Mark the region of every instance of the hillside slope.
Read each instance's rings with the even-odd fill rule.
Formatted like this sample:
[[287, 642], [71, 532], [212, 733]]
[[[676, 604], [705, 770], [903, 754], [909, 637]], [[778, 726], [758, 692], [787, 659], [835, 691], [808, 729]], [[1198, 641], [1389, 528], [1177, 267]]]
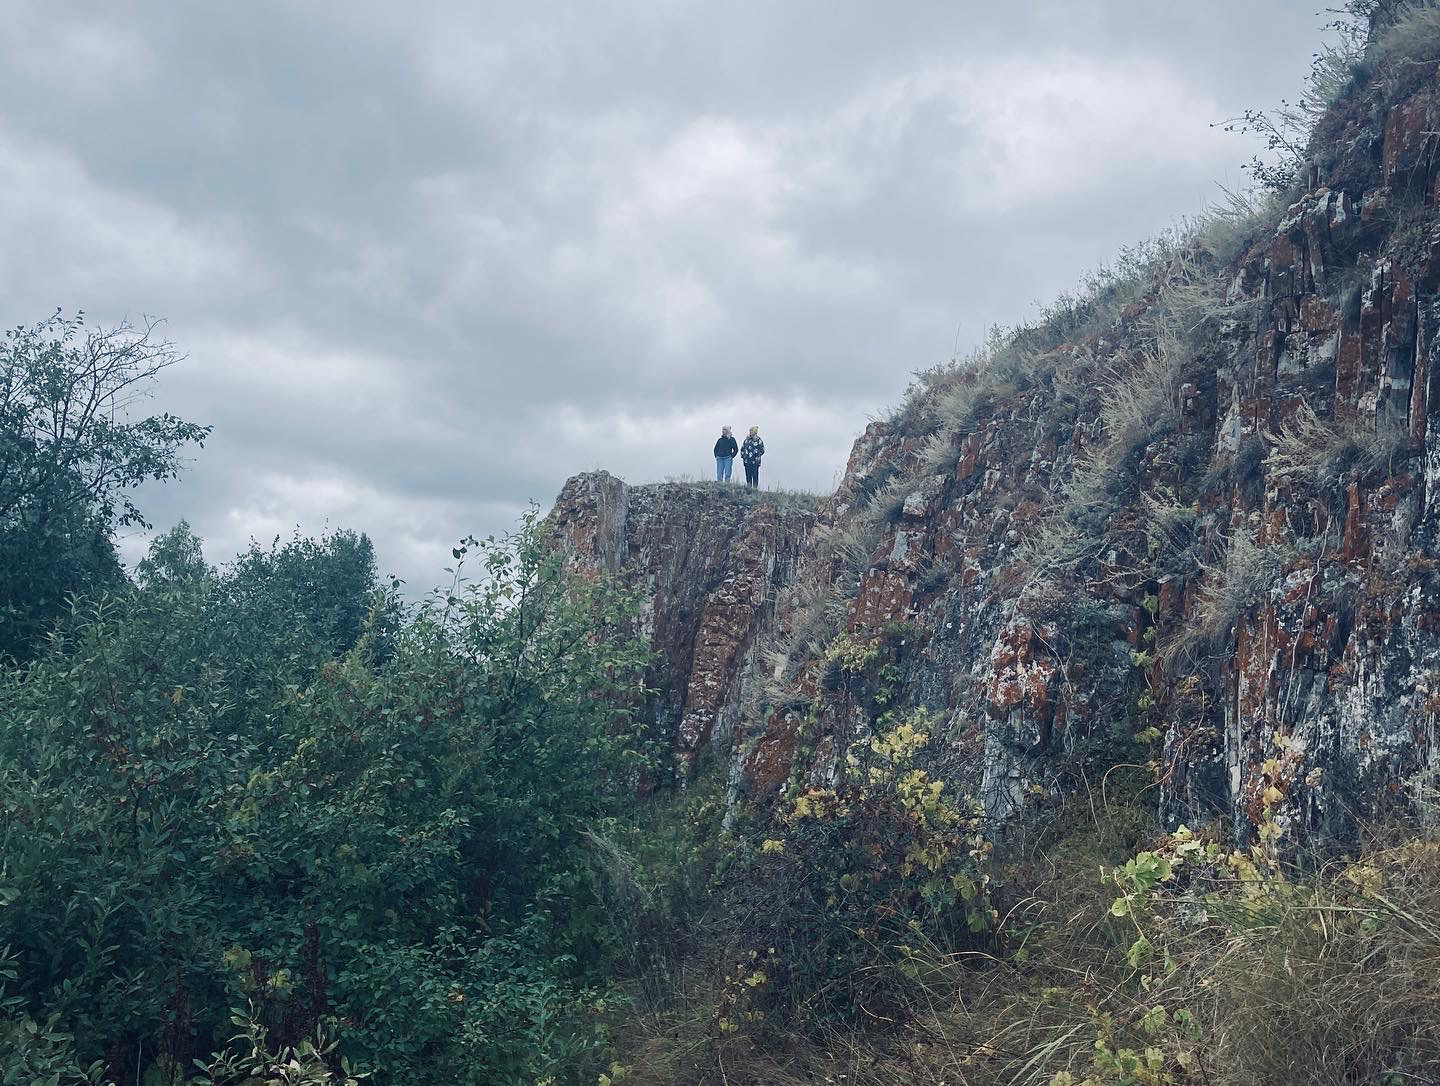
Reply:
[[[1319, 121], [1296, 188], [1268, 205], [1221, 217], [1185, 241], [1155, 246], [1143, 263], [1057, 306], [1043, 322], [999, 338], [982, 355], [922, 374], [904, 407], [857, 438], [841, 485], [812, 518], [765, 504], [739, 506], [725, 487], [629, 488], [600, 474], [568, 482], [556, 512], [577, 559], [627, 575], [649, 591], [670, 710], [661, 715], [683, 777], [701, 746], [724, 742], [734, 802], [759, 802], [788, 783], [824, 785], [843, 772], [846, 752], [873, 727], [877, 697], [932, 712], [927, 762], [959, 791], [977, 796], [997, 828], [1131, 762], [1154, 769], [1156, 809], [1170, 825], [1222, 815], [1241, 839], [1263, 821], [1294, 840], [1343, 834], [1354, 819], [1427, 789], [1436, 769], [1436, 722], [1440, 709], [1440, 432], [1440, 247], [1435, 122], [1440, 113], [1436, 42], [1421, 34], [1392, 41], [1382, 28], [1356, 78]], [[882, 650], [863, 675], [836, 665], [855, 644]]]

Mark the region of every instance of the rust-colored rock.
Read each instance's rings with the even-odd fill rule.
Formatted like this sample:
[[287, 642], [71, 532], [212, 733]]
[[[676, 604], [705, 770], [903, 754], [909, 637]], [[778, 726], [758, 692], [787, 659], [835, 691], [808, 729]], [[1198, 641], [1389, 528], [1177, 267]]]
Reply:
[[621, 576], [644, 589], [646, 626], [658, 660], [650, 682], [660, 690], [650, 712], [656, 729], [672, 746], [677, 777], [686, 778], [700, 752], [720, 733], [723, 738], [734, 728], [749, 684], [761, 668], [760, 649], [775, 628], [780, 594], [792, 575], [814, 522], [814, 512], [800, 499], [766, 497], [729, 484], [662, 484], [632, 487], [603, 471], [577, 476], [566, 482], [550, 517], [568, 554], [579, 565]]

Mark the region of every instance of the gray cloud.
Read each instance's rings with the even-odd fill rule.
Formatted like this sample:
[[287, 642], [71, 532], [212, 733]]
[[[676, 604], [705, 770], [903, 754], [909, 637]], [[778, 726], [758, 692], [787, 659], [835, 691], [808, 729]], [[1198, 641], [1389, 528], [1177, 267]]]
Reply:
[[105, 5], [17, 0], [0, 29], [0, 280], [9, 324], [81, 307], [102, 323], [140, 312], [164, 315], [190, 361], [167, 375], [158, 403], [217, 428], [185, 479], [145, 495], [158, 525], [186, 515], [222, 558], [254, 535], [352, 525], [375, 535], [383, 564], [421, 585], [434, 582], [458, 534], [503, 530], [530, 499], [546, 503], [570, 472], [604, 465], [634, 480], [704, 474], [718, 424], [763, 425], [772, 452], [765, 469], [776, 484], [828, 489], [865, 417], [898, 400], [910, 373], [980, 338], [989, 323], [1016, 321], [1118, 249], [1202, 208], [1252, 149], [1209, 124], [1297, 90], [1321, 21], [1307, 4], [1019, 1], [1015, 4], [647, 1], [513, 5], [449, 2], [192, 5], [126, 0]]

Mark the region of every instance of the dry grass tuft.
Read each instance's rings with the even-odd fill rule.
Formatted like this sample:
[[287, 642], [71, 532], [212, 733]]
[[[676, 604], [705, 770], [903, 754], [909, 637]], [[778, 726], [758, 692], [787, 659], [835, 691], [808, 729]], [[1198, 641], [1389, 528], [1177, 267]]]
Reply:
[[1263, 190], [1232, 190], [1221, 187], [1222, 195], [1196, 225], [1196, 241], [1198, 246], [1213, 257], [1217, 267], [1227, 267], [1253, 244], [1263, 232], [1270, 228], [1283, 211], [1284, 196]]
[[1257, 543], [1254, 532], [1239, 528], [1231, 534], [1227, 550], [1221, 560], [1200, 567], [1199, 577], [1202, 588], [1186, 622], [1160, 648], [1160, 658], [1172, 673], [1189, 670], [1199, 665], [1203, 658], [1222, 649], [1239, 619], [1262, 599], [1265, 592], [1280, 579], [1286, 566], [1300, 552], [1293, 546], [1262, 546]]
[[1370, 50], [1369, 59], [1373, 62], [1386, 61], [1403, 64], [1433, 64], [1440, 53], [1440, 8], [1425, 0], [1414, 0], [1398, 12], [1392, 25], [1382, 33]]
[[1293, 907], [1269, 910], [1224, 941], [1216, 939], [1213, 958], [1193, 961], [1182, 983], [1195, 995], [1202, 1032], [1213, 1040], [1213, 1080], [1218, 1086], [1254, 1082], [1303, 1082], [1323, 1086], [1376, 1082], [1434, 1082], [1440, 1074], [1440, 848], [1418, 841], [1367, 856], [1361, 864], [1335, 864], [1321, 874], [1313, 901], [1299, 893]]
[[1302, 481], [1323, 490], [1353, 470], [1362, 477], [1391, 472], [1395, 459], [1408, 451], [1411, 441], [1403, 420], [1387, 416], [1368, 422], [1357, 420], [1349, 425], [1321, 418], [1308, 403], [1302, 402], [1294, 416], [1266, 440], [1271, 449], [1265, 463], [1270, 472]]
[[[1108, 370], [1093, 379], [1093, 395], [1098, 401], [1095, 419], [1076, 426], [1078, 452], [1059, 489], [1057, 507], [1025, 544], [1025, 559], [1030, 568], [1050, 575], [1076, 572], [1101, 553], [1112, 517], [1139, 498], [1137, 460], [1148, 446], [1175, 428], [1179, 414], [1179, 392], [1186, 367], [1205, 353], [1220, 323], [1236, 318], [1238, 307], [1224, 302], [1223, 285], [1196, 254], [1174, 258], [1167, 279], [1157, 287], [1153, 301], [1135, 322], [1141, 345], [1112, 363]], [[1074, 402], [1084, 404], [1082, 393], [1071, 391]]]

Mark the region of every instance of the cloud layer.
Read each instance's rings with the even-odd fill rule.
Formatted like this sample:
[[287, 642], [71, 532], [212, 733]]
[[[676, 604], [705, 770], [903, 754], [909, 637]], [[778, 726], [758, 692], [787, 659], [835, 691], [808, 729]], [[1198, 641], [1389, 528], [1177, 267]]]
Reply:
[[1252, 149], [1209, 125], [1297, 90], [1319, 30], [1310, 4], [1019, 1], [1013, 4], [645, 0], [494, 5], [454, 2], [195, 5], [123, 0], [105, 5], [15, 0], [0, 30], [0, 277], [8, 325], [82, 307], [100, 324], [138, 313], [162, 315], [189, 360], [166, 376], [159, 404], [217, 429], [184, 480], [145, 495], [159, 526], [187, 516], [221, 559], [255, 537], [354, 526], [375, 537], [383, 566], [420, 585], [434, 584], [457, 536], [504, 530], [531, 499], [546, 504], [569, 473], [602, 466], [636, 481], [706, 473], [718, 426], [761, 424], [771, 451], [765, 474], [775, 485], [828, 489], [865, 417], [898, 400], [910, 373], [980, 339], [990, 323], [1017, 321], [1114, 251], [1204, 207]]

